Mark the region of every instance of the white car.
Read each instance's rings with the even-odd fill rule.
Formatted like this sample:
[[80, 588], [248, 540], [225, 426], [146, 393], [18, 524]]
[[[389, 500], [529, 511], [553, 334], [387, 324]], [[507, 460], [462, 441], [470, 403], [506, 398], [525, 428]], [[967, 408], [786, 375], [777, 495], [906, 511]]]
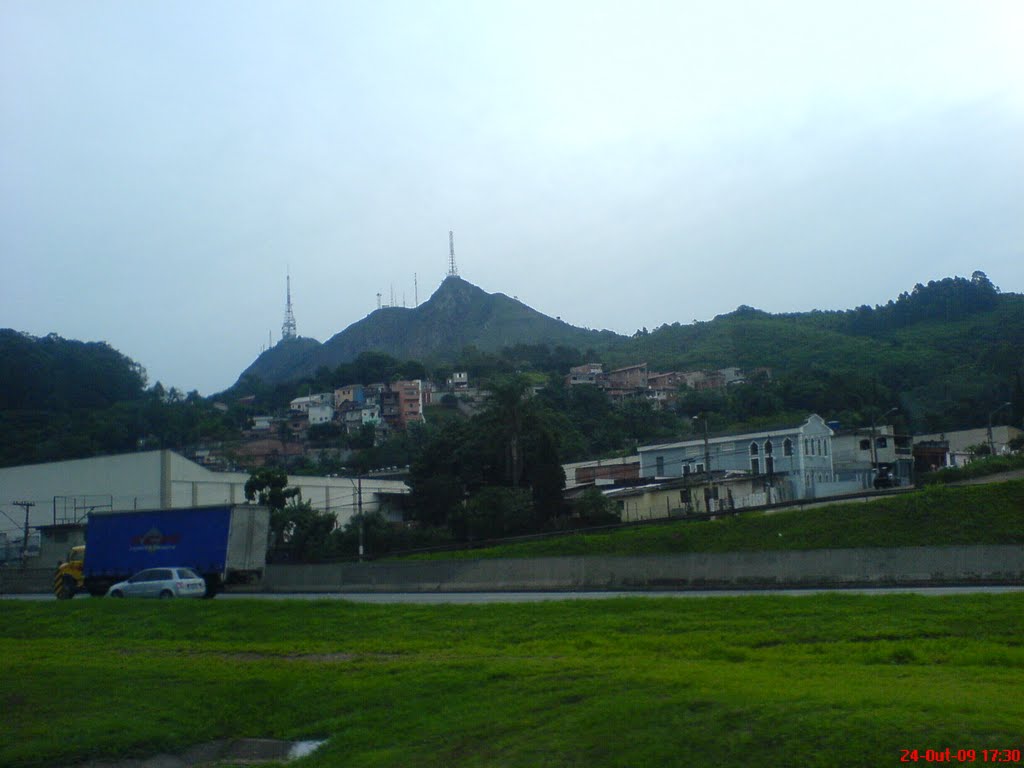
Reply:
[[111, 597], [147, 597], [165, 599], [177, 597], [188, 597], [203, 598], [206, 593], [206, 581], [190, 568], [182, 567], [151, 568], [140, 572], [127, 580], [112, 585], [106, 593]]

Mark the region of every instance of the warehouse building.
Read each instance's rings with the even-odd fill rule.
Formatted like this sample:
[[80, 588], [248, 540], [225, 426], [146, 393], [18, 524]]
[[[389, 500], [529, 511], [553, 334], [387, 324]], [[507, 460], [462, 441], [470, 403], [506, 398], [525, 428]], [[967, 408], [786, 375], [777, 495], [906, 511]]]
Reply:
[[[168, 450], [152, 451], [4, 468], [0, 468], [0, 530], [12, 535], [22, 527], [25, 508], [14, 502], [29, 502], [29, 528], [79, 523], [92, 511], [172, 508], [246, 503], [244, 488], [250, 474], [241, 472], [214, 472]], [[300, 488], [302, 499], [310, 502], [315, 509], [335, 513], [339, 526], [345, 525], [358, 510], [361, 501], [365, 513], [379, 512], [389, 519], [400, 522], [409, 490], [403, 481], [391, 479], [299, 476], [289, 476], [289, 486]]]

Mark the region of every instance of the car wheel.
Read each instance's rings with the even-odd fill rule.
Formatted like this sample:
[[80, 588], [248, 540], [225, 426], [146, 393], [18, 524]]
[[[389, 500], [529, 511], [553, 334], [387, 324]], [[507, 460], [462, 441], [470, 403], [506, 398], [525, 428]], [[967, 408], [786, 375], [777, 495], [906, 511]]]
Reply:
[[173, 593], [169, 590], [163, 590], [159, 595], [159, 599], [169, 599], [173, 598]]
[[123, 593], [119, 590], [116, 590], [110, 593], [110, 597], [115, 598], [122, 598], [124, 597]]

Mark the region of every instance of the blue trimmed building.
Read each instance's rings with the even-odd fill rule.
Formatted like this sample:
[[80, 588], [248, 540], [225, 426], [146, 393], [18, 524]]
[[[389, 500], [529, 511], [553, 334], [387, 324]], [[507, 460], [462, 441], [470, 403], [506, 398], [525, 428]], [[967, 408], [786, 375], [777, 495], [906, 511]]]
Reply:
[[858, 490], [847, 483], [837, 481], [833, 463], [832, 437], [834, 432], [819, 415], [811, 414], [802, 425], [766, 431], [722, 436], [708, 436], [706, 445], [703, 437], [668, 444], [650, 445], [638, 448], [641, 477], [659, 479], [691, 477], [698, 483], [706, 471], [748, 474], [752, 476], [763, 476], [768, 484], [776, 489], [779, 499], [801, 499], [837, 495]]

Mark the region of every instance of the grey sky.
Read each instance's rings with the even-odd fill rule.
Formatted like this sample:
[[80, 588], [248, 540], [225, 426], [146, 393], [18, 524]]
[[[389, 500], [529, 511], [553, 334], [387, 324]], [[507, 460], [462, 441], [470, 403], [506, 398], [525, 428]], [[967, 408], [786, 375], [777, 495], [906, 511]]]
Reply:
[[714, 317], [743, 303], [778, 312], [882, 303], [917, 283], [983, 268], [1004, 291], [1024, 291], [1024, 3], [944, 0], [867, 2], [296, 2], [70, 2], [0, 0], [0, 326], [87, 340], [105, 340], [146, 367], [151, 380], [206, 394], [228, 387], [282, 325], [285, 269], [290, 268], [299, 333], [323, 340], [375, 309], [377, 292], [412, 306], [416, 272], [421, 303], [438, 286], [447, 268], [447, 230], [455, 229], [459, 274], [488, 291], [503, 292], [577, 325], [621, 331]]

